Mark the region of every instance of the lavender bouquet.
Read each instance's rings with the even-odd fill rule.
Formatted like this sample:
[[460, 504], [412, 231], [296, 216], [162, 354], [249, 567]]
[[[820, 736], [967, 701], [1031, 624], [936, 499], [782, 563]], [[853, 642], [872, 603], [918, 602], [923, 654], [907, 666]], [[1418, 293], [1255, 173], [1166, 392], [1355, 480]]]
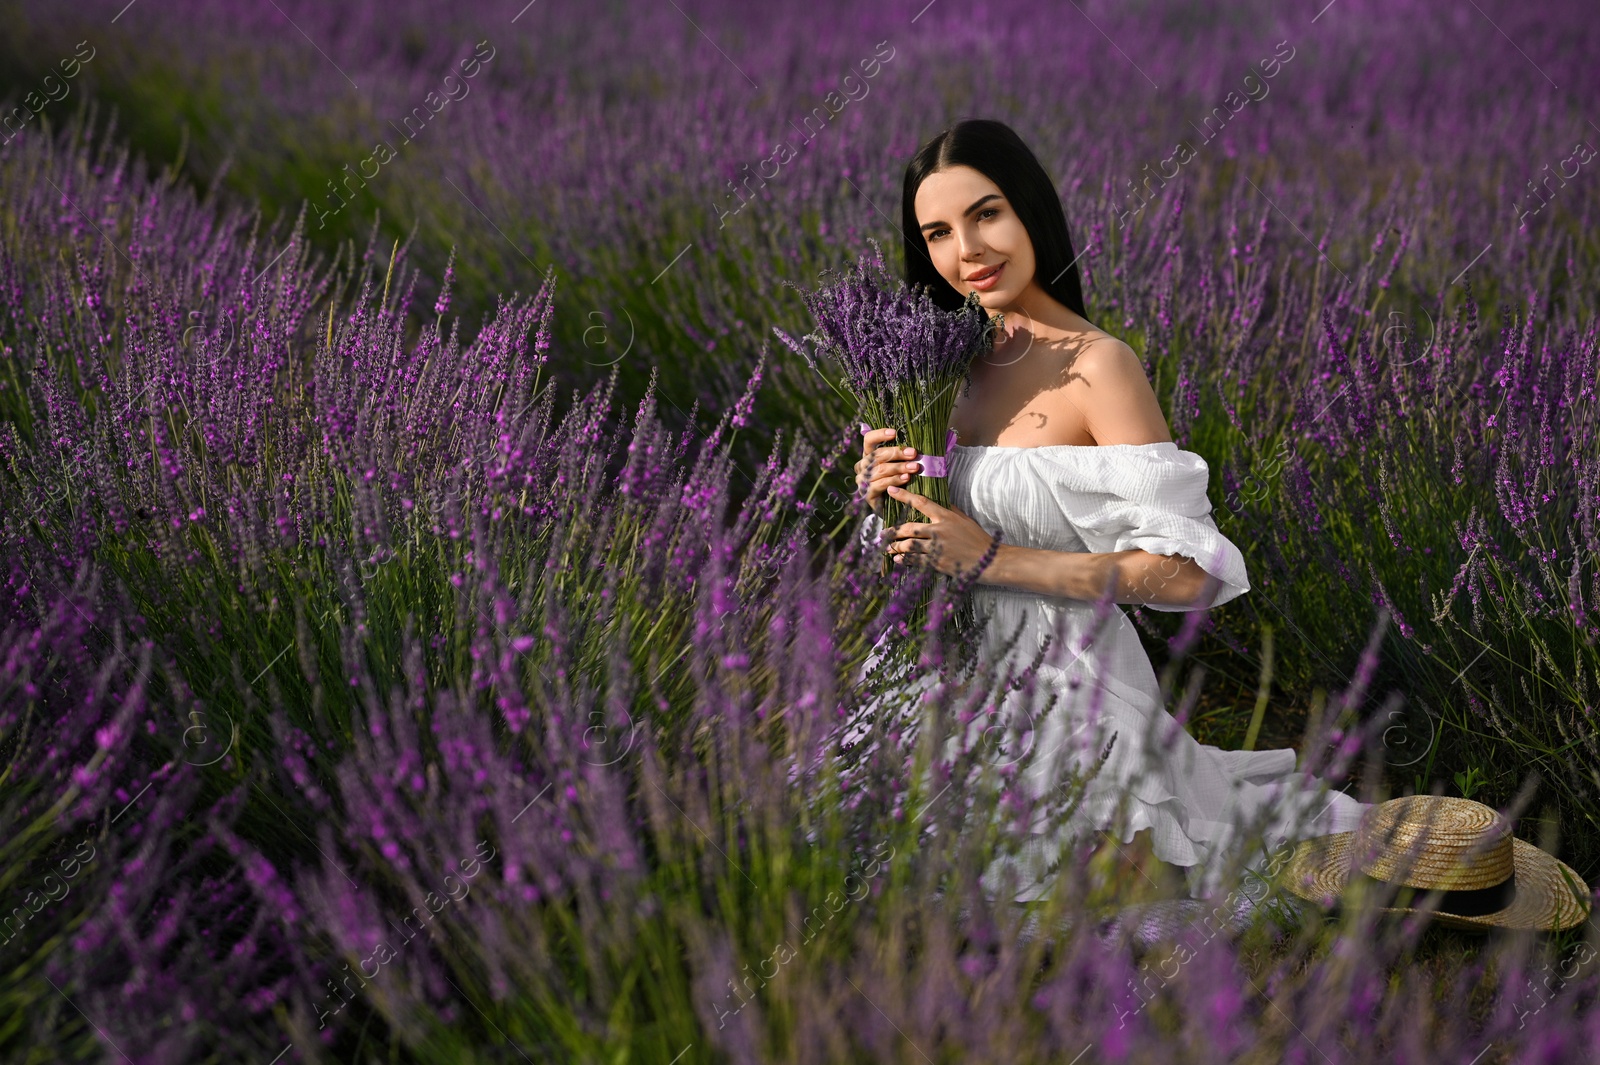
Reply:
[[[972, 359], [989, 350], [1004, 318], [985, 312], [975, 291], [957, 311], [944, 311], [923, 291], [914, 289], [888, 271], [877, 241], [869, 239], [874, 251], [838, 271], [822, 271], [823, 284], [801, 296], [817, 323], [816, 330], [797, 341], [776, 327], [773, 332], [841, 395], [854, 400], [863, 433], [874, 427], [895, 427], [897, 444], [916, 447], [921, 470], [904, 487], [948, 506], [947, 458], [956, 436], [949, 424], [958, 391], [969, 382]], [[887, 527], [924, 519], [911, 505], [885, 496], [880, 515]], [[806, 346], [807, 342], [842, 369], [842, 386], [824, 373]]]

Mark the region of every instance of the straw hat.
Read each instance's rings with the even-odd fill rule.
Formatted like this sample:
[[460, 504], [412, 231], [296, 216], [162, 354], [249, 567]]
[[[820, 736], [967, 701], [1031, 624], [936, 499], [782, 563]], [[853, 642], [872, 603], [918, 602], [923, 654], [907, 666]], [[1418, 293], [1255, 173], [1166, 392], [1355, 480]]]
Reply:
[[1555, 931], [1581, 924], [1590, 913], [1589, 889], [1573, 869], [1543, 850], [1512, 835], [1511, 826], [1494, 808], [1463, 798], [1413, 794], [1371, 806], [1364, 812], [1357, 830], [1308, 839], [1295, 847], [1284, 870], [1285, 887], [1296, 895], [1325, 906], [1336, 905], [1355, 889], [1399, 889], [1384, 910], [1396, 913], [1420, 912], [1437, 898], [1434, 921], [1467, 930], [1499, 927]]

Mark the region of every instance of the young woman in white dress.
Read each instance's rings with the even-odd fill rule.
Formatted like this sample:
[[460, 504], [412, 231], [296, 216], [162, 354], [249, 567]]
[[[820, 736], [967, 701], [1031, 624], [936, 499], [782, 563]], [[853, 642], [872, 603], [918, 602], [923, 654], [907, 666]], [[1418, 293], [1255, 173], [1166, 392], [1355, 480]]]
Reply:
[[[1114, 732], [1113, 751], [1085, 797], [1079, 823], [1122, 852], [1127, 843], [1187, 872], [1192, 893], [1213, 891], [1226, 846], [1253, 817], [1265, 820], [1269, 842], [1355, 829], [1365, 804], [1297, 771], [1294, 750], [1228, 751], [1195, 742], [1165, 709], [1155, 674], [1131, 621], [1120, 609], [1096, 612], [1097, 599], [1177, 611], [1217, 606], [1249, 590], [1243, 558], [1210, 517], [1205, 460], [1173, 443], [1161, 409], [1134, 351], [1088, 322], [1062, 205], [1046, 172], [1013, 130], [998, 122], [971, 119], [945, 131], [920, 148], [906, 169], [902, 206], [906, 277], [951, 309], [975, 289], [987, 310], [1005, 314], [1006, 333], [977, 364], [951, 418], [959, 439], [947, 462], [952, 506], [945, 509], [900, 487], [920, 468], [915, 450], [895, 444], [893, 426], [866, 430], [856, 477], [875, 513], [887, 492], [914, 505], [928, 520], [902, 524], [886, 535], [874, 515], [863, 534], [886, 543], [895, 566], [923, 565], [950, 575], [973, 567], [1002, 528], [1003, 543], [971, 594], [984, 623], [983, 641], [995, 648], [1021, 626], [1011, 661], [1026, 663], [1052, 638], [1033, 693], [1007, 694], [1005, 712], [1044, 718], [1031, 740], [1039, 749], [1026, 781], [1037, 795], [1058, 784], [1064, 765], [1088, 768]], [[1040, 830], [1023, 852], [1021, 902], [1048, 892], [1062, 842]], [[1053, 693], [1058, 702], [1047, 714], [1038, 710]], [[859, 738], [865, 716], [851, 724]]]

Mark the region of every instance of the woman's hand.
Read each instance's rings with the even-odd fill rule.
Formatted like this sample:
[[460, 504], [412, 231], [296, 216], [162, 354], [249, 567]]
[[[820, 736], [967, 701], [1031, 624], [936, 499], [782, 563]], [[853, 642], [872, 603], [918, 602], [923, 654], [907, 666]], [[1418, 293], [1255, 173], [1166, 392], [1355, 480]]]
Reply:
[[940, 573], [952, 576], [971, 571], [989, 550], [993, 537], [967, 515], [952, 507], [941, 506], [925, 496], [891, 485], [887, 490], [893, 498], [911, 505], [929, 520], [902, 524], [892, 530], [894, 541], [887, 550], [896, 565], [932, 566]]
[[880, 513], [884, 494], [889, 487], [904, 484], [921, 469], [916, 450], [910, 447], [884, 446], [896, 436], [893, 428], [872, 429], [863, 436], [863, 456], [855, 465], [857, 487], [865, 485], [867, 502], [875, 513]]

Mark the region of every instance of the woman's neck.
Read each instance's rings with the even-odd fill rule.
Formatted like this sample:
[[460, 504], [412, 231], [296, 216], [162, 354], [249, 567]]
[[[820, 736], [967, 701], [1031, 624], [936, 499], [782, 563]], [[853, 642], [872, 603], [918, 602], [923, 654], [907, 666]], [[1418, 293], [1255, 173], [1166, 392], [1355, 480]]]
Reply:
[[1030, 284], [1018, 298], [1003, 308], [990, 311], [1004, 316], [1005, 338], [997, 343], [997, 348], [1011, 345], [1021, 332], [1023, 342], [1042, 343], [1079, 338], [1101, 332], [1085, 319], [1046, 293], [1035, 284]]

